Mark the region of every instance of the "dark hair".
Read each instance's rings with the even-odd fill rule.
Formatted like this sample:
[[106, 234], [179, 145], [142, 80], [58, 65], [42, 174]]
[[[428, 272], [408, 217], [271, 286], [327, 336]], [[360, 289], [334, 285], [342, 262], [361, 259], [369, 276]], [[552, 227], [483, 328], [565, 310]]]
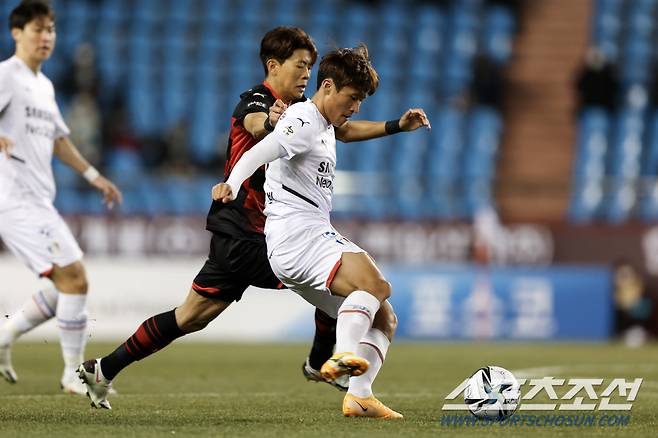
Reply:
[[348, 48], [336, 49], [323, 56], [320, 63], [317, 81], [317, 89], [320, 89], [322, 82], [326, 79], [332, 79], [335, 85], [337, 90], [339, 90], [346, 86], [352, 86], [365, 96], [374, 94], [379, 84], [379, 76], [370, 61], [366, 44], [362, 44], [355, 48]]
[[307, 49], [311, 54], [311, 64], [314, 64], [317, 58], [317, 49], [311, 37], [302, 29], [298, 27], [289, 27], [279, 26], [267, 32], [261, 41], [260, 52], [260, 58], [266, 75], [268, 74], [267, 63], [268, 59], [274, 59], [282, 63], [292, 56], [294, 51], [300, 49]]
[[28, 23], [37, 18], [45, 16], [53, 20], [55, 19], [54, 11], [47, 0], [23, 0], [20, 4], [11, 11], [9, 18], [9, 26], [10, 30], [16, 28], [23, 29]]

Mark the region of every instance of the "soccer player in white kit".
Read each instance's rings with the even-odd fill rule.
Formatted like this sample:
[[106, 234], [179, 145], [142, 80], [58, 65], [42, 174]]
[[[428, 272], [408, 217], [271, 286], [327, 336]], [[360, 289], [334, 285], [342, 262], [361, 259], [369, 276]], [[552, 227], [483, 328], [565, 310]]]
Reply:
[[77, 377], [76, 368], [82, 359], [86, 340], [87, 313], [86, 308], [87, 280], [81, 259], [83, 254], [69, 229], [54, 207], [55, 187], [51, 164], [53, 153], [65, 163], [82, 174], [95, 188], [102, 192], [105, 202], [109, 207], [122, 200], [119, 190], [86, 161], [68, 138], [69, 131], [63, 120], [56, 102], [53, 84], [41, 71], [41, 65], [52, 54], [56, 38], [53, 9], [44, 1], [26, 0], [17, 6], [10, 14], [10, 30], [16, 45], [15, 55], [0, 63], [0, 237], [9, 250], [39, 276], [50, 278], [53, 285], [34, 294], [0, 329], [0, 375], [13, 384], [18, 380], [11, 362], [11, 346], [19, 336], [53, 317], [57, 319], [64, 362], [64, 371], [60, 382], [63, 391], [85, 395], [86, 389]]
[[[265, 186], [267, 219], [265, 230], [269, 258], [273, 271], [286, 286], [337, 320], [335, 354], [322, 366], [321, 373], [331, 379], [346, 374], [352, 376], [343, 404], [343, 415], [383, 418], [402, 418], [401, 414], [387, 407], [373, 396], [371, 386], [383, 362], [397, 323], [396, 317], [388, 300], [392, 288], [365, 251], [341, 235], [330, 223], [330, 217], [336, 160], [336, 129], [347, 129], [351, 115], [358, 112], [362, 101], [377, 90], [379, 79], [369, 60], [366, 46], [353, 49], [341, 49], [330, 52], [321, 59], [318, 76], [318, 90], [311, 100], [290, 106], [280, 118], [274, 131], [242, 156], [226, 182], [213, 186], [213, 199], [231, 203], [243, 181], [262, 165], [268, 163]], [[371, 138], [431, 125], [422, 109], [409, 109], [400, 119], [387, 122], [371, 122]]]

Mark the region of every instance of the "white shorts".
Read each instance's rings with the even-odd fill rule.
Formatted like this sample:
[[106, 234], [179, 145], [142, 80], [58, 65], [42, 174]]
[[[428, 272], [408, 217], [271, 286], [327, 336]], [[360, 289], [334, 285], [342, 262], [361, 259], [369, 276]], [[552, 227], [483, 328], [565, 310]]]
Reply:
[[[298, 294], [308, 302], [320, 309], [332, 317], [336, 319], [338, 310], [345, 297], [331, 295], [329, 287], [340, 265], [342, 253], [360, 253], [365, 251], [341, 235], [330, 225], [318, 225], [303, 229], [296, 233], [290, 233], [285, 240], [270, 248], [269, 244], [272, 239], [268, 239], [268, 252], [270, 264], [274, 273], [286, 287]], [[271, 234], [272, 227], [268, 230]]]
[[34, 272], [42, 276], [49, 275], [54, 265], [64, 267], [82, 259], [83, 254], [67, 225], [53, 206], [40, 203], [31, 203], [26, 200], [17, 207], [8, 210], [0, 211], [0, 237], [9, 250]]

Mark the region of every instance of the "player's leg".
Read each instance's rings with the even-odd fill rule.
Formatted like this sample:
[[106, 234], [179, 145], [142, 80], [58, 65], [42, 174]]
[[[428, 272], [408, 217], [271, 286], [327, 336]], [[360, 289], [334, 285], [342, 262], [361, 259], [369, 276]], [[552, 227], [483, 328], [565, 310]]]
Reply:
[[326, 381], [319, 371], [322, 365], [332, 356], [336, 340], [335, 330], [336, 328], [336, 320], [320, 309], [316, 308], [315, 315], [315, 326], [316, 328], [312, 347], [308, 357], [302, 366], [302, 371], [307, 380], [318, 382], [326, 382], [342, 391], [347, 391], [349, 380], [348, 376], [339, 377], [338, 379]]
[[[350, 387], [343, 401], [343, 413], [347, 416], [364, 416], [382, 418], [402, 418], [401, 414], [392, 410], [384, 405], [372, 395], [371, 386], [382, 365], [397, 324], [397, 319], [391, 305], [386, 301], [391, 293], [391, 287], [370, 257], [363, 253], [343, 253], [341, 260], [330, 286], [333, 294], [347, 296], [338, 310], [336, 354], [322, 366], [323, 373], [343, 372], [345, 368], [352, 368], [347, 371], [351, 374]], [[365, 371], [353, 373], [353, 368], [359, 365], [359, 360], [364, 360], [367, 365]]]
[[14, 342], [22, 335], [55, 316], [55, 312], [58, 296], [58, 291], [53, 285], [36, 292], [27, 300], [23, 304], [21, 308], [7, 318], [6, 322], [0, 327], [0, 375], [6, 380], [11, 383], [17, 382], [17, 376], [13, 368], [11, 361], [11, 348]]
[[[49, 288], [34, 296], [34, 304], [28, 303], [23, 306], [23, 311], [10, 321], [9, 339], [14, 338], [48, 319], [53, 314], [57, 316], [65, 364], [61, 383], [67, 392], [81, 393], [83, 389], [75, 375], [75, 360], [80, 357], [86, 341], [84, 333], [86, 328], [86, 302], [87, 280], [80, 260], [83, 254], [65, 222], [52, 206], [35, 203], [26, 203], [20, 207], [3, 212], [0, 218], [0, 235], [7, 246], [20, 260], [34, 272], [42, 276], [48, 277], [54, 282], [54, 288]], [[6, 362], [11, 366], [7, 353]], [[6, 346], [8, 338], [4, 338]]]
[[[380, 303], [388, 298], [391, 292], [391, 286], [385, 279], [372, 260], [365, 252], [351, 253], [342, 253], [341, 259], [336, 265], [336, 270], [332, 280], [330, 277], [329, 286], [332, 294], [346, 297], [338, 310], [336, 334], [336, 352], [330, 361], [326, 362], [321, 371], [324, 376], [335, 378], [342, 374], [361, 375], [367, 368], [367, 362], [361, 363], [355, 355], [359, 343], [371, 327], [376, 314], [380, 307]], [[336, 358], [345, 356], [343, 359], [332, 360]]]
[[235, 300], [239, 300], [247, 286], [228, 269], [227, 260], [228, 247], [226, 238], [214, 235], [210, 244], [209, 257], [195, 278], [184, 302], [176, 308], [149, 318], [140, 325], [134, 334], [107, 356], [99, 359], [90, 359], [81, 364], [78, 369], [79, 376], [86, 385], [93, 407], [110, 409], [110, 404], [106, 399], [111, 381], [125, 368], [134, 362], [142, 359], [162, 349], [181, 336], [204, 328]]
[[357, 350], [357, 355], [369, 361], [369, 369], [361, 375], [350, 378], [348, 391], [343, 402], [343, 412], [345, 416], [361, 417], [362, 416], [384, 418], [402, 418], [401, 414], [390, 409], [375, 398], [372, 392], [372, 385], [385, 360], [389, 346], [397, 326], [397, 318], [389, 301], [384, 301], [376, 315], [372, 327], [362, 339]]
[[190, 333], [198, 331], [205, 327], [228, 307], [231, 303], [204, 297], [198, 294], [194, 289], [190, 289], [185, 301], [178, 307], [169, 311], [150, 317], [139, 326], [135, 333], [111, 353], [100, 360], [102, 373], [107, 380], [113, 380], [119, 372], [129, 365], [146, 357], [162, 349], [178, 338]]
[[190, 289], [189, 293], [181, 306], [166, 312], [152, 316], [143, 322], [137, 329], [133, 335], [120, 345], [111, 353], [102, 358], [88, 360], [78, 367], [79, 376], [86, 385], [93, 407], [111, 409], [107, 397], [111, 382], [124, 368], [161, 350], [178, 338], [190, 333], [203, 329], [229, 306], [231, 302], [226, 302], [201, 296], [194, 289]]
[[61, 349], [64, 362], [64, 369], [61, 381], [62, 388], [68, 392], [84, 394], [84, 387], [80, 385], [76, 371], [77, 367], [82, 360], [87, 339], [87, 306], [86, 308], [88, 284], [84, 267], [79, 260], [71, 264], [62, 267], [55, 265], [48, 276], [54, 284], [59, 293], [55, 314], [59, 331]]

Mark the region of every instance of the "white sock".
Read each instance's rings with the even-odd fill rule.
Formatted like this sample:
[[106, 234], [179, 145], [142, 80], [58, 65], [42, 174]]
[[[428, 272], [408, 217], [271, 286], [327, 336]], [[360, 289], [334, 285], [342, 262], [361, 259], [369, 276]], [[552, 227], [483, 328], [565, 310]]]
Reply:
[[354, 291], [345, 299], [338, 312], [336, 331], [336, 342], [335, 353], [347, 352], [356, 353], [357, 347], [362, 338], [370, 328], [375, 315], [380, 306], [379, 300], [371, 294], [365, 291]]
[[56, 313], [58, 326], [60, 335], [60, 341], [65, 368], [64, 369], [63, 379], [68, 380], [75, 377], [75, 370], [83, 360], [84, 349], [87, 339], [86, 335], [87, 317], [86, 306], [87, 294], [67, 294], [61, 293], [59, 296]]
[[6, 348], [11, 346], [16, 340], [20, 336], [51, 318], [55, 315], [55, 311], [58, 299], [58, 291], [52, 286], [35, 293], [26, 301], [18, 311], [11, 315], [2, 327], [0, 327], [0, 348]]
[[375, 328], [371, 328], [362, 339], [357, 350], [357, 355], [366, 359], [370, 362], [370, 366], [366, 372], [360, 376], [350, 378], [348, 392], [358, 397], [367, 398], [372, 395], [372, 384], [382, 366], [385, 359], [390, 342], [383, 332]]

